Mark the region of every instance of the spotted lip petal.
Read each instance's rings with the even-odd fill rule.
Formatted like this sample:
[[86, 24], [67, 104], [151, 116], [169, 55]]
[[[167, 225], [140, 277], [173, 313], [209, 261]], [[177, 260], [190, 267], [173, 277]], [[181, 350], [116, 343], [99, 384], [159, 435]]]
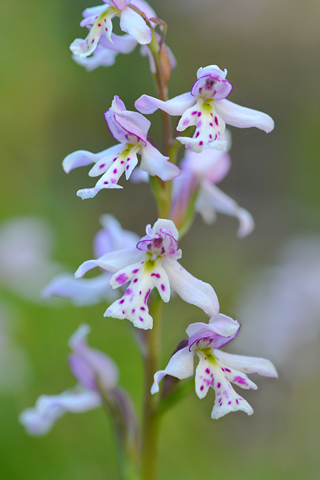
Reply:
[[253, 413], [252, 407], [239, 395], [235, 392], [221, 367], [212, 354], [199, 350], [195, 350], [199, 358], [199, 363], [196, 370], [195, 376], [196, 392], [199, 398], [203, 398], [205, 397], [210, 386], [215, 390], [215, 401], [211, 416], [213, 419], [217, 419], [233, 411], [241, 410], [250, 415]]
[[163, 267], [160, 259], [150, 268], [147, 258], [143, 261], [130, 265], [114, 274], [110, 282], [112, 287], [116, 288], [130, 281], [130, 283], [122, 298], [113, 303], [105, 312], [105, 316], [122, 319], [126, 318], [132, 322], [136, 328], [151, 329], [153, 325], [153, 320], [149, 313], [148, 301], [151, 291], [156, 287], [163, 301], [168, 302], [170, 298], [170, 286], [168, 277]]

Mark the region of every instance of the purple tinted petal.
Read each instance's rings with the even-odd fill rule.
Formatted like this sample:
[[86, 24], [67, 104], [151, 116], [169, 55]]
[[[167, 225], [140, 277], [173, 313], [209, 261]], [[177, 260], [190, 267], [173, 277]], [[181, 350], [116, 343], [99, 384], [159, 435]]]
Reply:
[[30, 408], [25, 410], [20, 414], [19, 419], [20, 423], [24, 426], [29, 434], [34, 435], [43, 435], [47, 434], [57, 420], [67, 412], [78, 413], [88, 411], [101, 405], [101, 398], [98, 392], [82, 390], [75, 388], [66, 391], [58, 395], [48, 396], [50, 395], [43, 395], [39, 397], [34, 408]]
[[66, 273], [57, 276], [47, 285], [43, 292], [43, 298], [49, 298], [54, 296], [71, 300], [74, 304], [78, 306], [95, 304], [103, 300], [112, 300], [114, 297], [114, 292], [109, 283], [110, 282], [111, 274], [103, 274], [94, 278], [86, 279], [77, 279], [71, 274]]
[[86, 388], [95, 390], [98, 389], [97, 384], [97, 380], [106, 391], [111, 390], [117, 385], [119, 373], [118, 374], [118, 369], [112, 359], [105, 354], [88, 346], [87, 341], [87, 336], [90, 331], [90, 327], [83, 323], [71, 337], [69, 343], [73, 353], [69, 357], [69, 365], [72, 372], [76, 379]]

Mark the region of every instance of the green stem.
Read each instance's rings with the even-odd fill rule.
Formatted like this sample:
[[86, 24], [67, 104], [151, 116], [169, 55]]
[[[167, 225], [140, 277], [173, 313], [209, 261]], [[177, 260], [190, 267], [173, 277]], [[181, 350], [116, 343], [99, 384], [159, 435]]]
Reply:
[[115, 442], [117, 460], [119, 471], [119, 476], [120, 480], [140, 480], [139, 458], [137, 454], [137, 445], [133, 446], [132, 443], [133, 440], [128, 433], [128, 429], [122, 414], [118, 399], [115, 395], [113, 396], [111, 391], [107, 396], [97, 381], [103, 400], [103, 405], [104, 409], [111, 421]]
[[144, 359], [145, 377], [145, 394], [143, 418], [142, 451], [142, 480], [156, 480], [156, 473], [158, 452], [160, 419], [157, 415], [158, 396], [151, 395], [151, 387], [153, 383], [153, 375], [159, 369], [159, 365], [161, 349], [161, 324], [162, 302], [158, 293], [154, 293], [150, 302], [150, 313], [154, 320], [153, 329], [145, 332], [146, 336]]

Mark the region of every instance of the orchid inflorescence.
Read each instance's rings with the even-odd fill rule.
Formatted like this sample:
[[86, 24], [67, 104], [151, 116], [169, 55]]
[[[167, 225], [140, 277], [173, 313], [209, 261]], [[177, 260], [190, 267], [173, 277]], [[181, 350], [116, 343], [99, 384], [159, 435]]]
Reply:
[[[205, 222], [212, 224], [218, 211], [235, 217], [239, 220], [238, 237], [244, 237], [253, 231], [254, 222], [250, 213], [216, 186], [228, 173], [231, 163], [230, 154], [231, 134], [226, 125], [241, 128], [256, 127], [268, 133], [274, 129], [274, 122], [267, 114], [234, 104], [228, 99], [233, 87], [227, 77], [227, 70], [211, 65], [197, 69], [195, 82], [189, 92], [168, 99], [167, 88], [172, 68], [176, 67], [176, 61], [165, 41], [166, 25], [144, 0], [104, 0], [103, 5], [86, 9], [83, 13], [82, 27], [87, 27], [88, 35], [84, 40], [76, 39], [70, 46], [75, 61], [89, 70], [114, 64], [119, 53], [128, 54], [140, 43], [142, 56], [148, 56], [150, 69], [155, 81], [158, 97], [143, 95], [135, 101], [136, 111], [128, 110], [119, 96], [115, 95], [104, 117], [111, 134], [118, 143], [98, 153], [80, 150], [67, 155], [63, 161], [63, 168], [68, 173], [74, 168], [90, 165], [89, 177], [99, 177], [95, 185], [78, 190], [77, 195], [83, 199], [94, 198], [101, 190], [122, 188], [123, 179], [149, 182], [157, 204], [159, 217], [152, 226], [148, 224], [143, 238], [124, 230], [112, 215], [104, 215], [101, 220], [103, 228], [94, 239], [94, 258], [81, 264], [74, 276], [67, 274], [56, 276], [45, 289], [44, 297], [56, 296], [70, 299], [75, 305], [90, 305], [101, 301], [109, 303], [103, 316], [129, 320], [137, 330], [135, 336], [144, 358], [147, 385], [141, 450], [136, 416], [129, 395], [118, 386], [118, 370], [114, 362], [105, 354], [88, 346], [86, 338], [91, 328], [82, 324], [69, 341], [72, 352], [69, 358], [70, 369], [78, 384], [60, 395], [38, 397], [35, 407], [24, 411], [19, 418], [30, 434], [40, 435], [47, 433], [58, 418], [66, 412], [82, 413], [105, 403], [120, 435], [123, 454], [136, 468], [138, 478], [153, 480], [155, 476], [153, 458], [157, 453], [149, 446], [157, 444], [150, 437], [156, 433], [149, 426], [156, 422], [163, 401], [169, 404], [165, 388], [158, 396], [162, 379], [176, 378], [169, 388], [172, 403], [182, 381], [194, 375], [194, 358], [199, 360], [195, 373], [195, 389], [198, 397], [203, 398], [211, 386], [216, 394], [211, 417], [217, 419], [232, 411], [242, 410], [249, 415], [253, 414], [252, 406], [233, 389], [232, 384], [245, 389], [258, 388], [246, 374], [257, 373], [264, 376], [278, 377], [274, 366], [266, 359], [235, 355], [219, 350], [238, 336], [240, 325], [238, 321], [220, 313], [218, 298], [212, 286], [195, 277], [180, 265], [182, 254], [178, 241], [191, 227], [195, 212], [199, 213]], [[164, 370], [159, 369], [161, 304], [170, 300], [174, 291], [181, 299], [198, 307], [210, 319], [193, 323], [186, 329], [188, 338], [181, 341]], [[154, 113], [158, 108], [164, 112], [164, 152], [157, 148], [149, 136], [150, 120], [144, 116]], [[123, 35], [113, 34], [113, 17], [119, 17]], [[175, 136], [169, 127], [171, 116], [179, 116]], [[97, 267], [103, 272], [91, 278], [82, 278], [87, 272]], [[177, 150], [184, 148], [183, 158], [177, 166]]]

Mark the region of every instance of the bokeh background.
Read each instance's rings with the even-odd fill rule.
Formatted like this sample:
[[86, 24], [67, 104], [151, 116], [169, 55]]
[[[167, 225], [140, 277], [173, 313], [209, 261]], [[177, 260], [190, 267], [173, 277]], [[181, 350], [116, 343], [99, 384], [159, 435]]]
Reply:
[[[245, 240], [236, 239], [236, 220], [220, 216], [214, 226], [206, 226], [198, 217], [191, 232], [181, 241], [183, 267], [214, 286], [220, 299], [221, 311], [240, 320], [243, 329], [229, 351], [251, 355], [267, 355], [279, 369], [279, 381], [257, 378], [258, 392], [243, 392], [256, 412], [251, 418], [239, 412], [213, 422], [210, 418], [214, 392], [201, 401], [192, 393], [165, 417], [161, 444], [159, 480], [195, 480], [207, 476], [229, 479], [318, 479], [320, 474], [319, 300], [320, 211], [319, 207], [320, 99], [319, 81], [320, 5], [317, 0], [227, 0], [161, 0], [151, 0], [151, 7], [169, 24], [167, 41], [179, 62], [170, 86], [171, 97], [190, 90], [198, 68], [212, 63], [228, 69], [228, 79], [234, 84], [231, 101], [267, 112], [275, 118], [276, 128], [269, 136], [258, 130], [233, 130], [232, 169], [220, 187], [254, 215], [257, 229]], [[41, 393], [56, 394], [75, 384], [67, 365], [68, 339], [82, 321], [91, 324], [90, 344], [107, 352], [121, 368], [121, 384], [129, 390], [139, 410], [141, 406], [142, 364], [126, 322], [102, 317], [106, 304], [77, 309], [67, 302], [43, 302], [39, 292], [56, 268], [72, 271], [92, 255], [92, 240], [99, 227], [99, 217], [103, 212], [115, 215], [124, 227], [142, 235], [146, 224], [155, 222], [156, 212], [148, 186], [127, 183], [122, 191], [103, 191], [93, 200], [82, 201], [74, 192], [93, 183], [84, 167], [66, 175], [61, 168], [62, 159], [73, 150], [84, 149], [97, 152], [114, 144], [102, 116], [117, 93], [129, 109], [142, 93], [154, 94], [146, 58], [141, 57], [138, 49], [128, 56], [119, 56], [115, 66], [88, 73], [72, 61], [68, 44], [85, 33], [79, 26], [83, 9], [96, 3], [83, 0], [30, 0], [26, 2], [0, 2], [1, 91], [1, 140], [0, 237], [13, 219], [35, 217], [46, 223], [40, 229], [50, 245], [38, 251], [47, 268], [39, 280], [37, 260], [29, 268], [30, 276], [19, 271], [16, 260], [26, 242], [24, 232], [8, 254], [2, 252], [0, 283], [0, 422], [0, 470], [2, 479], [21, 480], [117, 479], [112, 432], [101, 408], [83, 415], [66, 415], [45, 438], [30, 438], [16, 420], [20, 411], [32, 405]], [[189, 322], [204, 321], [202, 312], [176, 298], [165, 307], [163, 366], [181, 338]], [[151, 134], [158, 143], [162, 142], [159, 116], [155, 113]]]

